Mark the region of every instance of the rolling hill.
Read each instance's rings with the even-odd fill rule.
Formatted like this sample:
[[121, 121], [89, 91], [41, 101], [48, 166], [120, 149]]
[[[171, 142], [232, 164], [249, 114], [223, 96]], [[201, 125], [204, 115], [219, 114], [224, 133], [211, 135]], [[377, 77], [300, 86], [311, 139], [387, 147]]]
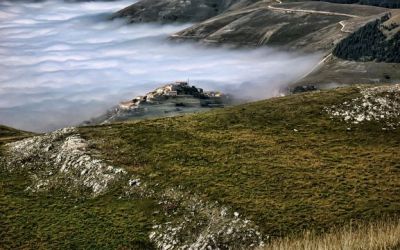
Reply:
[[[195, 25], [172, 36], [175, 39], [192, 39], [214, 44], [229, 44], [251, 46], [261, 46], [266, 45], [306, 52], [330, 51], [336, 43], [348, 35], [353, 30], [363, 26], [368, 19], [384, 13], [387, 9], [366, 6], [356, 5], [350, 8], [346, 5], [321, 2], [310, 2], [312, 1], [277, 4], [275, 1], [263, 1], [238, 10], [232, 10]], [[340, 25], [343, 21], [347, 21], [346, 25]]]
[[12, 128], [6, 126], [0, 125], [0, 145], [5, 143], [19, 139], [20, 139], [33, 135], [33, 133], [28, 132], [19, 130]]
[[203, 0], [192, 1], [170, 0], [166, 1], [160, 0], [144, 0], [133, 4], [124, 9], [119, 11], [113, 15], [113, 18], [127, 18], [128, 21], [132, 23], [139, 22], [160, 22], [164, 23], [177, 22], [195, 22], [202, 21], [226, 11], [230, 8], [236, 8], [246, 6], [259, 0]]
[[247, 249], [273, 242], [283, 236], [301, 235], [304, 229], [321, 233], [333, 227], [338, 227], [359, 221], [374, 221], [386, 218], [397, 218], [400, 210], [399, 162], [400, 90], [399, 85], [386, 86], [355, 87], [287, 96], [194, 115], [66, 129], [12, 143], [2, 147], [4, 153], [0, 182], [0, 193], [0, 245], [10, 248], [121, 248], [138, 249], [191, 247], [203, 249], [201, 247]]
[[[155, 4], [149, 0], [143, 0], [115, 14], [113, 18], [120, 17], [126, 18], [128, 22], [189, 22], [194, 24], [186, 29], [171, 35], [171, 39], [178, 41], [193, 40], [210, 45], [228, 45], [236, 47], [252, 47], [267, 46], [299, 53], [323, 53], [326, 57], [309, 74], [293, 83], [293, 86], [312, 86], [318, 88], [326, 88], [332, 86], [356, 84], [395, 83], [400, 79], [400, 67], [396, 59], [382, 53], [382, 57], [370, 56], [374, 47], [381, 52], [387, 50], [386, 54], [397, 54], [397, 41], [396, 30], [391, 26], [386, 29], [381, 28], [372, 30], [368, 26], [387, 15], [397, 16], [397, 10], [381, 7], [364, 2], [346, 4], [342, 1], [278, 1], [274, 0], [262, 1], [241, 1], [223, 2], [223, 8], [203, 14], [204, 7], [208, 5], [200, 1], [193, 2], [179, 1], [165, 1]], [[371, 41], [371, 36], [375, 36], [383, 32], [379, 45], [368, 44], [360, 45], [356, 41]], [[361, 49], [354, 46], [364, 46], [363, 52], [367, 56], [357, 52]], [[171, 15], [177, 18], [163, 18], [164, 15]], [[364, 29], [369, 36], [360, 35]], [[391, 18], [389, 25], [393, 25], [395, 18]], [[350, 51], [359, 55], [349, 55]], [[384, 37], [388, 37], [389, 41], [385, 42]], [[201, 17], [196, 16], [201, 13]]]

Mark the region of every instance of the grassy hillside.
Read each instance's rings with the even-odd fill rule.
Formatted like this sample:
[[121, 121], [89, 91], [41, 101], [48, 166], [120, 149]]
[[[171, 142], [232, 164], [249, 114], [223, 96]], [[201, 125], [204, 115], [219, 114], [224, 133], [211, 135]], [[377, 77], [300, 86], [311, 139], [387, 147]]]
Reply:
[[249, 0], [235, 0], [231, 1], [221, 0], [213, 0], [203, 1], [203, 0], [184, 2], [177, 0], [169, 0], [165, 1], [155, 0], [141, 0], [121, 10], [114, 14], [114, 18], [127, 18], [128, 21], [132, 23], [143, 22], [160, 22], [164, 23], [177, 22], [196, 22], [204, 20], [225, 11], [236, 4], [243, 5], [248, 4]]
[[350, 100], [360, 94], [357, 88], [350, 88], [333, 91], [292, 96], [253, 103], [224, 110], [189, 116], [81, 129], [83, 136], [88, 139], [94, 141], [93, 147], [114, 165], [122, 166], [150, 183], [157, 183], [159, 187], [180, 186], [189, 192], [201, 194], [205, 199], [227, 204], [254, 220], [266, 234], [276, 236], [297, 232], [307, 228], [325, 229], [335, 225], [347, 222], [351, 219], [361, 220], [378, 218], [390, 214], [397, 214], [400, 210], [400, 172], [398, 148], [400, 141], [400, 133], [396, 130], [382, 130], [382, 125], [378, 122], [370, 122], [358, 125], [349, 125], [343, 122], [331, 119], [324, 111], [324, 107]]
[[342, 59], [360, 61], [373, 61], [393, 63], [400, 63], [400, 14], [396, 15], [388, 15], [369, 23], [348, 37], [344, 39], [337, 45], [333, 51], [334, 55]]
[[23, 131], [12, 128], [6, 126], [0, 125], [0, 157], [2, 156], [3, 152], [2, 146], [7, 143], [25, 138], [30, 136], [34, 134], [32, 133]]
[[0, 125], [0, 143], [5, 143], [3, 142], [11, 141], [16, 139], [20, 139], [22, 137], [26, 137], [32, 134], [32, 133], [27, 132], [15, 129], [5, 126]]
[[[41, 192], [27, 192], [26, 188], [32, 180], [30, 171], [0, 171], [0, 246], [7, 248], [44, 248], [149, 249], [156, 247], [149, 235], [163, 223], [183, 225], [182, 220], [191, 219], [183, 238], [198, 233], [198, 224], [208, 226], [206, 222], [210, 213], [216, 221], [212, 226], [218, 228], [218, 223], [226, 223], [218, 215], [226, 212], [215, 208], [222, 206], [227, 207], [234, 217], [250, 219], [264, 235], [274, 239], [281, 236], [302, 235], [304, 230], [312, 230], [318, 234], [335, 227], [359, 221], [364, 222], [397, 217], [400, 212], [400, 155], [398, 151], [400, 140], [399, 130], [387, 124], [386, 120], [374, 120], [358, 123], [349, 118], [347, 123], [339, 117], [334, 117], [328, 110], [341, 107], [360, 99], [363, 95], [358, 87], [310, 93], [272, 99], [211, 112], [172, 118], [79, 128], [80, 135], [89, 142], [88, 149], [99, 158], [105, 160], [112, 166], [122, 167], [143, 184], [132, 189], [126, 187], [127, 179], [123, 179], [110, 186], [107, 192], [95, 197], [90, 197], [55, 187]], [[400, 122], [398, 117], [386, 110], [392, 125]], [[194, 211], [192, 215], [185, 213], [183, 207], [189, 207], [189, 211]], [[169, 235], [173, 236], [176, 231], [169, 231]], [[393, 96], [398, 99], [398, 91]], [[239, 239], [231, 238], [234, 243]]]

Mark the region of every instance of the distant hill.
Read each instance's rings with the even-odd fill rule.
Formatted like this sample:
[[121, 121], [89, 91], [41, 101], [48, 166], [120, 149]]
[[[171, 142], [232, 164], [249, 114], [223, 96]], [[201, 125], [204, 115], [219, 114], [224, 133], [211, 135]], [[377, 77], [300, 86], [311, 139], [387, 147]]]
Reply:
[[0, 125], [0, 145], [4, 143], [27, 137], [28, 136], [32, 135], [33, 133], [28, 132], [19, 130], [12, 128], [6, 126]]
[[393, 63], [400, 63], [400, 14], [394, 15], [389, 14], [381, 18], [371, 22], [361, 28], [340, 42], [333, 51], [334, 55], [342, 59], [360, 61], [373, 61]]
[[323, 1], [335, 3], [354, 4], [356, 3], [359, 4], [371, 5], [376, 6], [390, 8], [400, 8], [400, 1], [398, 0], [321, 0], [319, 1]]
[[114, 14], [113, 18], [119, 18], [123, 17], [128, 19], [129, 22], [160, 22], [164, 23], [175, 22], [195, 22], [202, 21], [222, 13], [232, 7], [238, 6], [242, 7], [261, 0], [199, 0], [193, 1], [171, 0], [142, 0], [124, 9], [121, 10]]
[[[351, 32], [366, 23], [365, 17], [380, 15], [386, 11], [386, 9], [377, 7], [357, 5], [350, 6], [339, 4], [324, 2], [307, 1], [301, 2], [294, 2], [279, 4], [274, 1], [263, 1], [251, 5], [247, 7], [226, 12], [202, 22], [196, 24], [184, 30], [173, 35], [173, 39], [183, 39], [198, 40], [213, 44], [231, 44], [243, 46], [274, 46], [310, 52], [323, 51], [331, 51], [335, 44], [345, 37]], [[346, 21], [346, 30], [344, 31], [339, 23]], [[353, 18], [357, 16], [361, 18]]]

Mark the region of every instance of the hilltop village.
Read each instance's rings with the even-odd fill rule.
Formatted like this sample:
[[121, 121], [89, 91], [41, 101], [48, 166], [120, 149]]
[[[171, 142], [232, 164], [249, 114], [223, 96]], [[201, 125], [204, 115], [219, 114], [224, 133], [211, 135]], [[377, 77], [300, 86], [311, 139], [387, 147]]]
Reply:
[[122, 102], [117, 106], [110, 110], [105, 114], [84, 123], [84, 125], [105, 124], [116, 121], [133, 120], [138, 119], [158, 117], [173, 116], [188, 113], [198, 112], [204, 110], [208, 110], [214, 108], [222, 108], [232, 103], [233, 99], [231, 96], [215, 91], [205, 91], [201, 88], [191, 85], [185, 81], [177, 81], [179, 82], [170, 83], [156, 89], [143, 96], [137, 96], [131, 100]]

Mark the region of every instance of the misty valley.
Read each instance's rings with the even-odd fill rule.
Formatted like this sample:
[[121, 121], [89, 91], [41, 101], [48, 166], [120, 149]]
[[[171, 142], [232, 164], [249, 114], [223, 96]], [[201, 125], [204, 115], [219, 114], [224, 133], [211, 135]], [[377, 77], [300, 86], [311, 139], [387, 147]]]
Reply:
[[48, 1], [36, 3], [17, 2], [0, 2], [0, 31], [3, 37], [0, 41], [2, 60], [1, 64], [0, 123], [25, 130], [41, 132], [79, 124], [83, 121], [99, 115], [120, 102], [145, 93], [170, 82], [188, 80], [205, 89], [222, 91], [237, 95], [243, 99], [254, 100], [278, 95], [289, 83], [310, 71], [321, 60], [321, 55], [317, 53], [312, 54], [290, 53], [270, 48], [249, 49], [236, 49], [206, 46], [189, 42], [175, 42], [168, 40], [169, 36], [187, 27], [190, 24], [138, 24], [126, 25], [124, 20], [109, 20], [112, 13], [129, 5], [133, 2], [124, 0], [112, 2], [80, 2], [66, 3], [62, 1]]
[[399, 250], [400, 244], [400, 0], [61, 0], [0, 0], [0, 250], [19, 249], [264, 250]]

